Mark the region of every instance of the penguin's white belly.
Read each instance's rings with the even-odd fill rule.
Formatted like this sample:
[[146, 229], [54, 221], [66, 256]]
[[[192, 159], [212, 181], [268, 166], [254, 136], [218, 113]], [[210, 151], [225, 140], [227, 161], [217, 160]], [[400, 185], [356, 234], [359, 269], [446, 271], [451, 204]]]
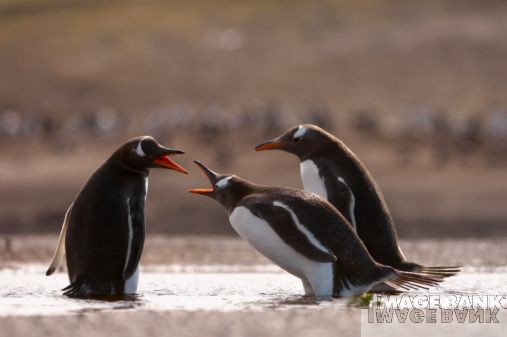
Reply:
[[134, 294], [137, 292], [139, 277], [139, 269], [140, 269], [139, 265], [138, 265], [135, 272], [134, 272], [130, 278], [125, 281], [125, 294]]
[[[127, 253], [124, 266], [123, 272], [125, 276], [125, 273], [131, 256], [132, 242], [134, 239], [133, 233], [134, 229], [132, 210], [131, 207], [130, 198], [126, 198], [127, 208], [127, 219], [128, 229], [127, 227], [128, 234]], [[124, 290], [125, 294], [135, 294], [137, 291], [139, 276], [139, 264], [134, 273], [125, 281]], [[145, 179], [145, 190], [147, 187], [148, 181], [149, 180]], [[146, 189], [144, 195], [146, 198]]]
[[327, 191], [324, 183], [319, 174], [319, 170], [315, 164], [312, 160], [309, 159], [300, 163], [300, 171], [304, 190], [315, 193], [327, 199]]
[[285, 243], [271, 227], [266, 221], [252, 214], [248, 208], [244, 207], [238, 207], [233, 210], [229, 217], [232, 226], [238, 234], [254, 248], [286, 271], [296, 276], [309, 282], [317, 296], [332, 296], [333, 292], [333, 270], [331, 263], [321, 263], [310, 260]]

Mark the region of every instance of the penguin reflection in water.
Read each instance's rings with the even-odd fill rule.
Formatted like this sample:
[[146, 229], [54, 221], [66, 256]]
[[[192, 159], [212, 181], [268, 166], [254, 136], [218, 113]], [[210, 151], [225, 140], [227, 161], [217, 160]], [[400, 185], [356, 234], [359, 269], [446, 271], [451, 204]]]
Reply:
[[170, 155], [181, 154], [185, 152], [161, 146], [155, 139], [148, 135], [130, 140], [123, 145], [92, 175], [66, 213], [54, 256], [46, 275], [51, 275], [66, 256], [68, 273], [71, 284], [63, 289], [65, 295], [72, 297], [85, 297], [119, 295], [136, 294], [139, 275], [139, 264], [144, 244], [145, 234], [144, 209], [148, 183], [149, 169], [154, 168], [165, 168], [187, 173], [185, 169], [170, 159]]
[[353, 225], [364, 244], [375, 261], [404, 271], [425, 273], [439, 277], [448, 277], [456, 274], [459, 270], [460, 266], [426, 266], [406, 260], [398, 244], [396, 230], [392, 218], [380, 189], [365, 166], [353, 152], [341, 141], [326, 131], [314, 125], [307, 124], [294, 127], [275, 139], [259, 144], [254, 148], [258, 151], [277, 149], [294, 154], [299, 157], [302, 182], [305, 190], [315, 193], [325, 198], [343, 214]]
[[301, 279], [306, 296], [333, 297], [358, 295], [368, 291], [376, 284], [384, 283], [391, 288], [399, 291], [413, 289], [426, 289], [441, 282], [441, 278], [423, 274], [400, 271], [392, 267], [380, 264], [374, 261], [348, 221], [325, 199], [313, 193], [290, 188], [272, 187], [257, 185], [233, 175], [222, 175], [214, 172], [196, 160], [196, 162], [212, 184], [211, 188], [189, 190], [189, 192], [208, 196], [219, 202], [227, 211], [231, 225], [241, 237], [257, 250], [283, 269]]

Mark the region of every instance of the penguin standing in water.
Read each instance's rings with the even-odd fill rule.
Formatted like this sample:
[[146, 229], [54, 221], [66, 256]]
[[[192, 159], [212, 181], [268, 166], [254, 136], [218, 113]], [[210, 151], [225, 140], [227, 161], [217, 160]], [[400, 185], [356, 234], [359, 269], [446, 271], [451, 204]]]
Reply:
[[70, 285], [63, 289], [65, 295], [72, 297], [83, 297], [136, 294], [139, 275], [139, 265], [144, 243], [145, 233], [144, 209], [148, 183], [149, 169], [154, 168], [165, 168], [187, 173], [185, 169], [170, 159], [170, 155], [181, 154], [185, 152], [161, 146], [155, 139], [149, 136], [130, 139], [123, 145], [92, 175], [66, 213], [55, 254], [46, 275], [51, 275], [66, 256]]
[[211, 188], [192, 189], [188, 192], [209, 196], [219, 202], [227, 211], [231, 225], [241, 237], [257, 250], [283, 269], [301, 279], [306, 295], [325, 297], [334, 297], [360, 295], [376, 284], [383, 282], [395, 290], [424, 289], [442, 282], [440, 278], [421, 274], [399, 271], [392, 267], [383, 265], [374, 261], [349, 223], [330, 203], [316, 194], [296, 189], [272, 187], [257, 185], [233, 175], [221, 175], [212, 171], [199, 162], [195, 161], [212, 184]]
[[378, 262], [395, 268], [399, 270], [413, 272], [421, 272], [442, 277], [454, 276], [459, 270], [459, 266], [445, 266], [429, 267], [407, 261], [402, 252], [397, 240], [397, 235], [392, 218], [380, 189], [365, 166], [345, 144], [331, 134], [314, 125], [302, 125], [291, 129], [275, 139], [259, 144], [255, 147], [256, 151], [279, 149], [293, 154], [299, 157], [301, 176], [304, 189], [316, 193], [325, 198], [341, 212], [356, 227], [357, 233], [373, 258]]

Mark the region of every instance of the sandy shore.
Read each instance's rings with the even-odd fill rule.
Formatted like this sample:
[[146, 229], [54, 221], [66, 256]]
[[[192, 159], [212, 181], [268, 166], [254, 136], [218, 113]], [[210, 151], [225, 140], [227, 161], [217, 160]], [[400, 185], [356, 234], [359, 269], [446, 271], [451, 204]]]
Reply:
[[[270, 264], [268, 260], [254, 250], [245, 242], [236, 237], [223, 236], [179, 236], [171, 237], [160, 235], [147, 237], [142, 260], [142, 264], [204, 264], [209, 265], [224, 264], [228, 265], [235, 264], [245, 265], [254, 264]], [[505, 266], [507, 259], [507, 252], [505, 248], [506, 239], [426, 239], [422, 240], [408, 239], [400, 240], [402, 249], [407, 258], [428, 265], [462, 265], [478, 267], [486, 267]], [[8, 236], [0, 237], [0, 267], [26, 262], [49, 263], [55, 248], [57, 240], [57, 235], [38, 235], [36, 236]]]

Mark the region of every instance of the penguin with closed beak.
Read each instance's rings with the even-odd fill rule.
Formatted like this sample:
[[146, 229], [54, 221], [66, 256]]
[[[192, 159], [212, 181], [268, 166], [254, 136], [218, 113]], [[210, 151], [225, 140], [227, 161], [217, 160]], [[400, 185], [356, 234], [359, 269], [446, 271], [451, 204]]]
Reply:
[[91, 176], [66, 213], [54, 256], [46, 275], [51, 275], [66, 257], [67, 267], [70, 285], [63, 289], [65, 296], [82, 298], [101, 296], [127, 295], [136, 294], [139, 276], [139, 265], [145, 238], [145, 228], [144, 209], [150, 168], [165, 168], [187, 174], [186, 170], [169, 157], [184, 152], [162, 146], [153, 137], [145, 136], [129, 140], [114, 152], [96, 172]]
[[337, 297], [358, 295], [368, 291], [374, 284], [383, 283], [396, 290], [421, 289], [436, 285], [443, 279], [422, 274], [399, 271], [392, 267], [383, 265], [374, 261], [348, 221], [325, 199], [313, 193], [297, 189], [265, 186], [257, 185], [233, 175], [224, 175], [214, 172], [196, 160], [195, 162], [207, 177], [212, 186], [208, 188], [192, 189], [188, 192], [207, 196], [219, 202], [227, 211], [231, 225], [239, 235], [258, 251], [283, 269], [301, 279], [306, 295], [322, 297]]
[[459, 266], [438, 266], [430, 267], [407, 261], [399, 246], [395, 227], [385, 200], [381, 191], [366, 167], [352, 151], [341, 141], [333, 135], [314, 125], [306, 124], [291, 129], [275, 139], [259, 144], [255, 147], [255, 151], [272, 150], [282, 150], [296, 155], [300, 161], [300, 170], [304, 189], [316, 193], [325, 198], [341, 212], [356, 227], [357, 233], [373, 258], [378, 262], [395, 268], [402, 271], [421, 272], [442, 277], [452, 276], [459, 272]]

